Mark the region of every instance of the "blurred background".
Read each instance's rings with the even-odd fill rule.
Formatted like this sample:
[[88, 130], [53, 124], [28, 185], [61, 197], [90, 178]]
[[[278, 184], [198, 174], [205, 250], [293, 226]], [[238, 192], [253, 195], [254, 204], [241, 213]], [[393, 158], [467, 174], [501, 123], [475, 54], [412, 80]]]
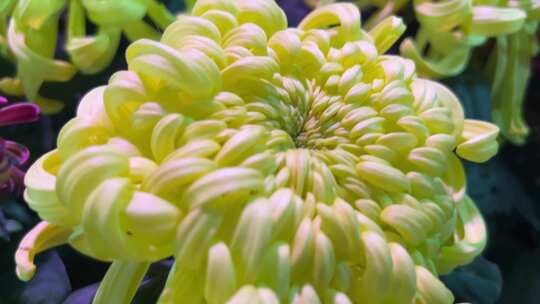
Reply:
[[[470, 265], [458, 269], [442, 279], [456, 296], [456, 302], [468, 302], [476, 304], [503, 303], [539, 303], [540, 293], [540, 102], [540, 58], [536, 57], [531, 63], [532, 75], [526, 95], [525, 107], [526, 119], [532, 130], [526, 145], [519, 146], [503, 143], [498, 155], [487, 163], [478, 165], [467, 162], [468, 192], [483, 212], [489, 231], [489, 241], [486, 251]], [[37, 215], [27, 208], [21, 197], [3, 195], [0, 200], [0, 303], [90, 303], [99, 283], [109, 265], [87, 258], [66, 246], [51, 250], [37, 258], [38, 271], [34, 279], [28, 283], [22, 283], [15, 276], [13, 257], [20, 238], [38, 221]], [[121, 48], [113, 62], [106, 70], [96, 75], [88, 76], [78, 74], [68, 83], [47, 83], [40, 89], [43, 95], [64, 101], [66, 106], [60, 113], [50, 116], [43, 115], [38, 122], [0, 129], [0, 137], [14, 139], [28, 147], [32, 154], [31, 161], [55, 147], [59, 130], [75, 113], [78, 101], [89, 89], [106, 83], [113, 72], [126, 68], [123, 51], [129, 42], [122, 39]], [[493, 46], [489, 44], [476, 50], [467, 70], [459, 76], [441, 81], [454, 91], [463, 103], [467, 117], [490, 120], [490, 82], [484, 73], [485, 53]], [[170, 263], [166, 261], [153, 265], [133, 303], [154, 303], [165, 281]], [[277, 0], [288, 15], [290, 27], [296, 25], [311, 9], [301, 0]], [[415, 30], [414, 18], [412, 8], [406, 6], [402, 12], [410, 33]], [[172, 12], [182, 12], [185, 4], [179, 0], [164, 1]], [[13, 74], [14, 66], [0, 58], [0, 75]], [[66, 58], [65, 53], [59, 51], [56, 58]], [[14, 97], [6, 96], [12, 101], [21, 101]], [[59, 38], [59, 46], [64, 44]]]

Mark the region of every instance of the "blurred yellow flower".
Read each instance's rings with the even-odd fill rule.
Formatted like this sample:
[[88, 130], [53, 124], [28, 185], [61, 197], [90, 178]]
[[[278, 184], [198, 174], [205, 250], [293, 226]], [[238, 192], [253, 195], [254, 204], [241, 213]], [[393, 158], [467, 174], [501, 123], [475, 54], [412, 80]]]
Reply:
[[[25, 96], [30, 100], [39, 104], [45, 113], [57, 112], [63, 106], [60, 101], [48, 99], [39, 95], [39, 90], [42, 84], [47, 81], [62, 82], [70, 80], [77, 70], [85, 74], [97, 73], [107, 67], [115, 55], [122, 32], [132, 41], [142, 38], [160, 39], [159, 29], [163, 29], [174, 21], [174, 16], [168, 12], [164, 5], [155, 0], [3, 0], [0, 4], [0, 55], [12, 60], [17, 68], [16, 77], [0, 77], [0, 90], [12, 95]], [[69, 56], [70, 61], [54, 59], [59, 39], [65, 39], [65, 50]], [[87, 17], [96, 27], [95, 33], [89, 34], [86, 27]], [[63, 18], [67, 26], [62, 33], [67, 37], [59, 37], [59, 28]], [[152, 20], [157, 29], [143, 20], [145, 16]]]

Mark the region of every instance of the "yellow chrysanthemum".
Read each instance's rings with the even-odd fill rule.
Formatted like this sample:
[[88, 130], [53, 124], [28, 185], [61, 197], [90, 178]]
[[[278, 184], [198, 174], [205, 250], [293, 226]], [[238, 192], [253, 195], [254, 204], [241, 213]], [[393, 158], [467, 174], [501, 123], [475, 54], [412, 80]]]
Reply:
[[18, 276], [27, 281], [34, 272], [33, 255], [65, 241], [81, 252], [98, 259], [113, 262], [100, 287], [94, 303], [128, 303], [150, 263], [173, 255], [175, 261], [159, 303], [452, 303], [453, 297], [437, 277], [471, 261], [485, 247], [486, 231], [481, 215], [465, 192], [465, 176], [458, 155], [470, 161], [484, 162], [497, 152], [497, 126], [465, 118], [459, 102], [450, 91], [438, 83], [416, 77], [414, 62], [397, 56], [383, 55], [405, 29], [400, 19], [391, 16], [368, 32], [361, 30], [359, 10], [353, 4], [337, 4], [321, 7], [307, 16], [297, 28], [287, 28], [286, 16], [272, 0], [199, 0], [189, 16], [182, 16], [167, 28], [160, 42], [142, 39], [132, 44], [126, 52], [129, 70], [113, 74], [108, 85], [94, 89], [83, 98], [75, 118], [68, 122], [59, 135], [58, 148], [40, 158], [27, 172], [25, 198], [44, 220], [24, 238], [16, 255]]

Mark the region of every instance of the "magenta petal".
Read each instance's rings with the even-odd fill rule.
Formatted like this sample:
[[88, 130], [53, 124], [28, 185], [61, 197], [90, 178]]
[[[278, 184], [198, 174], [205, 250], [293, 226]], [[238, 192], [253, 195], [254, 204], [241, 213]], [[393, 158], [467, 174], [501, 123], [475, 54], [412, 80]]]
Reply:
[[5, 147], [8, 157], [15, 161], [17, 166], [18, 165], [23, 165], [29, 159], [30, 155], [28, 148], [23, 145], [16, 142], [6, 140], [5, 143]]
[[4, 182], [0, 182], [0, 193], [9, 193], [13, 192], [13, 190], [14, 186], [12, 181], [10, 180], [8, 180]]
[[0, 183], [2, 183], [8, 179], [9, 178], [9, 174], [8, 173], [12, 165], [7, 157], [4, 156], [0, 158]]
[[11, 167], [9, 171], [9, 177], [6, 181], [2, 182], [0, 182], [0, 193], [14, 193], [18, 195], [22, 193], [22, 191], [24, 188], [24, 177], [25, 173], [19, 169], [15, 167]]
[[10, 192], [12, 192], [17, 194], [21, 194], [23, 189], [24, 189], [24, 180], [25, 172], [16, 167], [12, 167], [10, 171], [11, 179], [11, 187]]
[[24, 178], [24, 172], [20, 169], [16, 167], [23, 164], [28, 160], [30, 154], [27, 148], [21, 144], [0, 138], [0, 193], [11, 193], [20, 194], [23, 188]]
[[7, 104], [8, 101], [5, 97], [1, 96], [0, 97], [0, 106], [4, 106], [3, 105]]
[[7, 154], [6, 143], [5, 139], [0, 138], [0, 183], [4, 181], [6, 172], [8, 171], [11, 164], [10, 160]]
[[36, 105], [32, 103], [24, 102], [26, 103], [17, 103], [0, 109], [0, 127], [9, 125], [22, 123], [35, 121], [39, 118], [40, 108]]

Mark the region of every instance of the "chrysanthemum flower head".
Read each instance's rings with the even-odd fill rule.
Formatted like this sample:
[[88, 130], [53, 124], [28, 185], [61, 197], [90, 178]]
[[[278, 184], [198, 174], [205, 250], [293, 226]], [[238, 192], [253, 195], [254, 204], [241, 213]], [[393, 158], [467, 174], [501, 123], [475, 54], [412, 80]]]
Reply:
[[44, 220], [23, 240], [17, 253], [18, 275], [29, 280], [36, 269], [31, 260], [36, 253], [66, 241], [79, 251], [98, 259], [113, 262], [96, 296], [95, 303], [124, 303], [130, 300], [150, 263], [173, 255], [175, 261], [159, 303], [416, 303], [452, 303], [453, 297], [437, 277], [471, 261], [483, 249], [486, 239], [485, 225], [472, 200], [466, 195], [464, 171], [458, 156], [480, 163], [496, 153], [498, 128], [488, 123], [466, 119], [456, 96], [441, 84], [416, 77], [413, 61], [383, 53], [399, 38], [405, 27], [399, 18], [389, 17], [368, 32], [361, 30], [359, 10], [353, 4], [334, 4], [312, 11], [297, 28], [288, 28], [284, 13], [272, 0], [201, 0], [196, 3], [190, 16], [181, 16], [166, 30], [160, 41], [138, 40], [127, 49], [128, 70], [114, 74], [107, 85], [92, 90], [81, 101], [76, 117], [65, 125], [58, 138], [58, 148], [41, 157], [27, 173], [25, 198]]

